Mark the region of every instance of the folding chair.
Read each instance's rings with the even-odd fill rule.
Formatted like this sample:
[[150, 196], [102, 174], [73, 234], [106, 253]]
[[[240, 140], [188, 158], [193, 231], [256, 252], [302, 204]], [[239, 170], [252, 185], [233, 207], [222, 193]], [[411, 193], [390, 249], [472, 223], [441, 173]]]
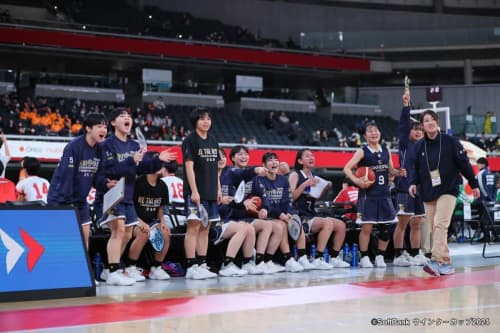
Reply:
[[485, 236], [482, 253], [483, 258], [499, 258], [500, 255], [490, 256], [486, 256], [486, 249], [488, 245], [492, 245], [492, 243], [494, 236], [497, 240], [500, 232], [500, 216], [494, 216], [500, 214], [494, 214], [500, 211], [500, 206], [494, 202], [487, 202], [483, 201], [482, 203], [484, 210], [484, 215], [482, 219], [483, 224], [483, 228]]

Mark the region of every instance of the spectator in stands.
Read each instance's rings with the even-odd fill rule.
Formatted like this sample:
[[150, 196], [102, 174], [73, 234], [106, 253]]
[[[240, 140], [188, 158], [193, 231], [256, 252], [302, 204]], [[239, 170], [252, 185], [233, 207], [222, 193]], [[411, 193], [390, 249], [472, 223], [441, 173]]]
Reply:
[[490, 135], [491, 133], [491, 127], [492, 123], [491, 114], [490, 112], [486, 112], [484, 120], [484, 128], [483, 133], [486, 135]]
[[311, 140], [311, 144], [315, 146], [319, 146], [321, 139], [321, 130], [318, 128], [319, 129], [315, 129], [312, 133]]
[[[4, 203], [8, 201], [14, 201], [17, 199], [16, 194], [15, 184], [11, 181], [9, 179], [5, 178], [2, 176], [0, 176], [0, 203]], [[0, 159], [0, 174], [4, 174], [5, 169], [3, 163]]]
[[[477, 175], [478, 185], [479, 183], [480, 195], [479, 202], [484, 202], [488, 203], [496, 201], [496, 190], [497, 178], [495, 174], [489, 170], [488, 163], [488, 159], [482, 157], [477, 160], [477, 165], [480, 171]], [[488, 212], [485, 212], [482, 204], [478, 205], [481, 218], [481, 222], [484, 226], [484, 219], [488, 217], [482, 214], [488, 214]], [[490, 241], [490, 235], [486, 233], [484, 236], [486, 241]]]
[[272, 152], [268, 152], [264, 154], [262, 159], [264, 168], [267, 170], [266, 176], [258, 176], [253, 179], [252, 184], [252, 194], [258, 195], [262, 200], [262, 208], [257, 215], [261, 219], [266, 219], [271, 218], [275, 224], [281, 223], [283, 234], [280, 246], [280, 249], [284, 257], [285, 267], [288, 272], [299, 272], [308, 269], [313, 269], [315, 268], [309, 261], [306, 254], [306, 244], [304, 232], [301, 232], [298, 238], [295, 242], [298, 250], [298, 261], [291, 255], [287, 229], [288, 224], [292, 222], [293, 215], [297, 215], [297, 211], [293, 207], [290, 198], [290, 185], [287, 178], [278, 174], [279, 166], [279, 160], [276, 154]]
[[[372, 268], [373, 264], [368, 255], [368, 248], [371, 234], [374, 224], [378, 226], [379, 231], [378, 250], [375, 259], [375, 266], [379, 268], [386, 268], [384, 257], [388, 243], [391, 237], [390, 224], [396, 222], [396, 214], [390, 194], [389, 181], [389, 175], [407, 176], [404, 170], [396, 170], [393, 165], [392, 159], [389, 151], [387, 147], [380, 144], [381, 134], [377, 125], [373, 120], [365, 124], [364, 136], [368, 144], [356, 150], [353, 156], [344, 167], [344, 172], [351, 181], [360, 188], [359, 194], [358, 211], [358, 218], [357, 223], [361, 224], [361, 231], [359, 235], [359, 249], [361, 253], [360, 267], [365, 268]], [[359, 178], [355, 176], [352, 170], [355, 166], [359, 167], [364, 166], [371, 168], [376, 174], [375, 180], [370, 180], [366, 178]]]
[[18, 182], [16, 186], [17, 196], [17, 200], [22, 201], [39, 201], [47, 203], [47, 197], [50, 185], [49, 181], [37, 175], [40, 168], [40, 163], [38, 159], [33, 157], [25, 157], [22, 162], [22, 169], [24, 170], [26, 177]]
[[82, 124], [80, 120], [81, 119], [76, 119], [75, 123], [71, 126], [71, 131], [72, 135], [79, 135], [80, 132], [82, 128]]
[[[170, 242], [170, 230], [164, 217], [164, 212], [163, 208], [168, 204], [168, 190], [164, 182], [159, 179], [159, 176], [164, 164], [151, 163], [147, 169], [143, 170], [146, 173], [138, 177], [135, 182], [134, 195], [134, 200], [138, 223], [133, 229], [132, 233], [133, 239], [131, 242], [127, 257], [125, 259], [125, 273], [129, 276], [136, 278], [137, 267], [136, 266], [141, 253], [149, 238], [150, 234], [154, 228], [160, 231], [164, 244], [161, 249], [155, 249], [153, 259], [148, 277], [152, 280], [166, 280], [171, 277], [163, 270], [162, 265], [169, 248]], [[144, 157], [144, 160], [158, 158], [158, 152], [147, 152]], [[143, 276], [135, 281], [145, 281]]]
[[4, 147], [5, 155], [0, 155], [0, 162], [2, 162], [2, 169], [0, 172], [0, 177], [3, 178], [5, 177], [5, 170], [7, 165], [10, 160], [11, 156], [11, 153], [8, 145], [7, 138], [4, 133], [3, 134], [0, 128], [0, 139], [3, 146]]
[[339, 142], [343, 136], [341, 131], [337, 128], [335, 128], [337, 127], [333, 128], [332, 133]]
[[[187, 266], [186, 279], [200, 279], [215, 278], [217, 274], [210, 272], [206, 262], [206, 258], [208, 247], [208, 236], [210, 223], [216, 223], [220, 221], [218, 206], [222, 199], [221, 188], [218, 173], [219, 147], [217, 142], [209, 131], [212, 125], [212, 118], [210, 113], [207, 109], [197, 108], [190, 113], [190, 121], [195, 131], [182, 142], [182, 147], [184, 166], [184, 181], [185, 211], [187, 216], [187, 229], [184, 244]], [[205, 209], [208, 216], [208, 221], [203, 221], [200, 206]]]
[[279, 117], [278, 119], [280, 123], [286, 126], [290, 123], [290, 119], [289, 118], [286, 114], [285, 112], [281, 112]]
[[267, 129], [270, 130], [274, 128], [275, 128], [275, 124], [276, 118], [275, 120], [275, 115], [274, 111], [270, 111], [265, 119], [264, 124]]
[[320, 134], [320, 141], [323, 145], [327, 145], [329, 142], [328, 132], [324, 129], [321, 129]]
[[165, 110], [166, 108], [166, 106], [162, 96], [158, 96], [154, 102], [153, 103], [154, 108], [159, 111]]
[[350, 137], [349, 140], [349, 144], [348, 142], [349, 147], [360, 147], [361, 145], [361, 137], [359, 133], [355, 132], [353, 132]]
[[[306, 234], [317, 234], [316, 253], [312, 263], [315, 269], [330, 269], [334, 267], [349, 267], [350, 265], [338, 257], [341, 248], [344, 242], [346, 233], [345, 222], [331, 217], [319, 217], [314, 210], [316, 198], [310, 195], [311, 187], [315, 186], [319, 181], [312, 172], [315, 160], [312, 151], [308, 149], [299, 149], [297, 153], [295, 161], [294, 171], [290, 173], [289, 177], [290, 189], [294, 207], [298, 210]], [[323, 255], [328, 244], [328, 241], [333, 232], [334, 234], [330, 263], [324, 262]], [[327, 191], [329, 187], [325, 186], [323, 193]]]
[[339, 139], [339, 147], [348, 147], [347, 139], [345, 135], [341, 135], [343, 136]]
[[288, 138], [292, 141], [294, 141], [300, 134], [302, 130], [302, 129], [298, 120], [296, 120], [296, 121], [291, 124], [290, 124], [288, 132]]
[[258, 143], [255, 136], [253, 134], [248, 141], [248, 145], [251, 146], [257, 145]]
[[240, 139], [240, 144], [245, 145], [247, 144], [247, 140], [246, 136], [242, 136]]

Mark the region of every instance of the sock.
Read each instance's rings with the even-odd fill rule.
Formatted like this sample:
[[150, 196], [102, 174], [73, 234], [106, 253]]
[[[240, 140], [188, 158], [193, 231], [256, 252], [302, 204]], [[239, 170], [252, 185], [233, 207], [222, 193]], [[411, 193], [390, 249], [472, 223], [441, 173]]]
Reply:
[[244, 257], [243, 260], [243, 265], [249, 263], [252, 259], [252, 257]]
[[382, 250], [378, 249], [377, 251], [377, 255], [381, 255], [385, 258], [386, 251], [384, 250]]
[[155, 260], [154, 260], [152, 264], [153, 267], [160, 267], [162, 266], [162, 262]]
[[187, 268], [188, 268], [196, 264], [197, 264], [197, 260], [194, 258], [186, 258], [186, 262]]
[[413, 258], [414, 257], [419, 254], [419, 248], [413, 248], [411, 249], [410, 250], [410, 254]]
[[258, 253], [257, 252], [255, 261], [256, 265], [260, 264], [263, 260], [264, 262], [264, 259], [265, 255], [260, 253]]
[[291, 256], [290, 252], [286, 253], [283, 253], [284, 261], [285, 262], [287, 262], [291, 257]]
[[401, 256], [403, 252], [403, 249], [401, 248], [394, 248], [394, 254], [395, 258]]
[[315, 258], [323, 258], [323, 252], [319, 251], [316, 251]]
[[369, 255], [368, 251], [360, 251], [361, 257], [362, 259], [362, 257], [369, 256]]
[[272, 261], [273, 255], [271, 254], [266, 253], [264, 256], [264, 261], [267, 262]]
[[109, 265], [109, 269], [110, 273], [112, 273], [116, 271], [120, 268], [120, 264], [118, 263], [110, 263]]
[[200, 266], [207, 263], [207, 259], [206, 255], [204, 256], [199, 256], [197, 257], [198, 263]]
[[305, 255], [306, 255], [306, 249], [298, 249], [298, 258], [300, 258]]
[[331, 257], [335, 258], [338, 257], [340, 251], [334, 250], [334, 248], [331, 252]]
[[226, 266], [230, 264], [232, 261], [233, 263], [234, 258], [227, 256], [225, 256], [224, 261], [224, 266]]

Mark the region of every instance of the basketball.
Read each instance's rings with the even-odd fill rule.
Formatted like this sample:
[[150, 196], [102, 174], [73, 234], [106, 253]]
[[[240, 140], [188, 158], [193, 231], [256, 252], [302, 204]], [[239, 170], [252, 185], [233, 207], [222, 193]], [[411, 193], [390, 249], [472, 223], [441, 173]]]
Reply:
[[366, 179], [371, 182], [375, 181], [375, 173], [370, 167], [364, 166], [356, 169], [355, 176], [359, 178]]
[[251, 217], [257, 218], [259, 210], [262, 208], [262, 200], [260, 197], [256, 196], [251, 196], [247, 199], [251, 199], [255, 205], [257, 209], [255, 210], [253, 210], [247, 209], [247, 215]]

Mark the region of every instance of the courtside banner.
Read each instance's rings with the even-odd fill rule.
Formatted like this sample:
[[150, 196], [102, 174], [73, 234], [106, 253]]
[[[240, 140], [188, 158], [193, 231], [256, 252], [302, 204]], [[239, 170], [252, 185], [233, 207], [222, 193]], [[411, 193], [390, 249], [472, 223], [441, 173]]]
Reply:
[[[54, 160], [58, 161], [62, 155], [64, 147], [66, 146], [67, 142], [45, 141], [31, 141], [15, 140], [9, 139], [8, 143], [11, 154], [11, 158], [16, 159], [21, 159], [26, 156], [35, 157], [43, 161], [50, 161]], [[3, 145], [0, 151], [2, 154], [6, 154]]]
[[33, 206], [20, 207], [4, 205], [0, 207], [0, 301], [12, 301], [89, 296], [95, 296], [95, 282], [92, 274], [79, 223], [74, 209], [69, 207], [62, 208]]

